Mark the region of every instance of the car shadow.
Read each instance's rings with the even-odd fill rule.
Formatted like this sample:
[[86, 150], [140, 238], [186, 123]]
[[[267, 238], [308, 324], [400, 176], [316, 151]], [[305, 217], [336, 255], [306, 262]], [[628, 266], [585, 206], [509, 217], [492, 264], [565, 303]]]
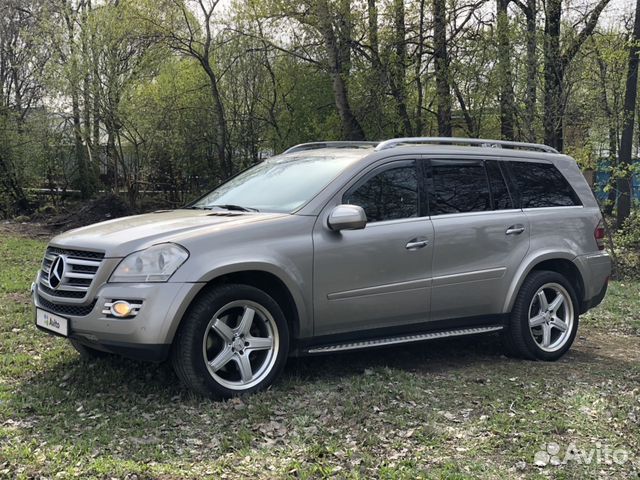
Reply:
[[[359, 376], [377, 369], [386, 368], [407, 372], [443, 374], [453, 370], [461, 370], [469, 366], [499, 365], [516, 363], [523, 364], [523, 369], [535, 365], [543, 366], [560, 365], [569, 362], [583, 364], [609, 363], [622, 360], [599, 355], [598, 350], [584, 345], [578, 339], [572, 349], [558, 362], [533, 362], [505, 357], [499, 337], [495, 333], [475, 336], [451, 338], [357, 351], [289, 358], [282, 375], [288, 384], [293, 385], [309, 382], [336, 381], [351, 376]], [[77, 357], [57, 363], [34, 374], [16, 387], [23, 398], [32, 398], [35, 393], [60, 390], [69, 396], [69, 389], [73, 389], [75, 395], [112, 395], [122, 393], [140, 395], [157, 395], [168, 398], [199, 399], [181, 385], [169, 362], [157, 364], [136, 361], [116, 356], [108, 355], [107, 357], [89, 361]], [[277, 391], [279, 387], [277, 382], [273, 389]]]
[[[155, 441], [159, 449], [174, 448], [178, 453], [190, 447], [184, 444], [193, 435], [187, 427], [195, 419], [200, 429], [203, 417], [211, 427], [206, 433], [214, 436], [216, 431], [235, 431], [226, 441], [229, 446], [239, 442], [251, 448], [263, 440], [260, 424], [271, 420], [276, 411], [301, 419], [320, 402], [349, 402], [342, 392], [364, 398], [388, 399], [390, 376], [394, 379], [393, 395], [400, 394], [403, 386], [410, 387], [413, 382], [439, 390], [446, 397], [449, 384], [461, 378], [478, 383], [490, 380], [492, 385], [510, 386], [510, 377], [536, 375], [540, 378], [554, 370], [566, 383], [567, 362], [572, 364], [572, 371], [584, 372], [586, 381], [605, 378], [608, 370], [629, 368], [623, 359], [606, 356], [592, 345], [580, 341], [560, 362], [525, 362], [504, 357], [497, 334], [431, 341], [366, 351], [289, 359], [281, 380], [266, 392], [226, 402], [213, 402], [193, 394], [182, 386], [168, 363], [151, 364], [113, 357], [88, 362], [66, 355], [63, 360], [44, 367], [16, 385], [13, 393], [2, 407], [11, 412], [13, 426], [23, 430], [23, 435], [43, 444], [73, 446], [73, 442], [105, 452], [134, 450], [140, 444]], [[156, 453], [142, 450], [131, 454], [143, 459]], [[429, 394], [413, 392], [420, 400], [429, 403]], [[472, 396], [463, 398], [460, 402], [483, 401]], [[221, 452], [230, 447], [218, 446], [216, 452]], [[355, 413], [358, 418], [369, 413]]]

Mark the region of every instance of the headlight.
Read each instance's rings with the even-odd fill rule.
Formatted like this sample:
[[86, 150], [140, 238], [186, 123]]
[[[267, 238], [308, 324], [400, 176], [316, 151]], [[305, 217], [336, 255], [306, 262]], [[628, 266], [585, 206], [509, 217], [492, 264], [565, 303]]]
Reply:
[[173, 274], [187, 259], [189, 255], [188, 251], [182, 247], [171, 243], [155, 245], [144, 250], [132, 253], [122, 260], [113, 273], [110, 278], [109, 282], [166, 282]]

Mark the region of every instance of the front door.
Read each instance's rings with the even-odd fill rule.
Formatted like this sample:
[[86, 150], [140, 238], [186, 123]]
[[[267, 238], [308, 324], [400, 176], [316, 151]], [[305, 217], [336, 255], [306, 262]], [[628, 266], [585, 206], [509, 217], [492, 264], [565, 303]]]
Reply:
[[[400, 160], [386, 163], [364, 173], [334, 199], [321, 214], [314, 228], [314, 323], [316, 336], [375, 329], [428, 321], [433, 241], [433, 228], [424, 208], [422, 190], [423, 178], [418, 172], [418, 163], [414, 160]], [[363, 206], [369, 223], [361, 230], [334, 232], [327, 227], [327, 217], [332, 208], [341, 202]]]

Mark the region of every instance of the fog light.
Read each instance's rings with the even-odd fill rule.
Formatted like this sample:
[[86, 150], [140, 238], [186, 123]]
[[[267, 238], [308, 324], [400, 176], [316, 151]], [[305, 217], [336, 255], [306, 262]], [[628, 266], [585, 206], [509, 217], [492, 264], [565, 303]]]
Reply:
[[142, 305], [142, 302], [137, 301], [115, 300], [114, 301], [105, 303], [102, 313], [106, 315], [112, 316], [118, 318], [125, 318], [135, 316], [139, 311]]
[[119, 301], [114, 303], [113, 303], [111, 307], [111, 311], [115, 316], [120, 317], [126, 317], [131, 313], [132, 309], [131, 305], [125, 301]]

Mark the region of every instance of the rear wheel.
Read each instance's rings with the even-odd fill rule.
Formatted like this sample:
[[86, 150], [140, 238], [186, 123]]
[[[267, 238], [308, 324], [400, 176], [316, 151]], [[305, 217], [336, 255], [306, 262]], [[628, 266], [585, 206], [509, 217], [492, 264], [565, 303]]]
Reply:
[[544, 360], [557, 360], [570, 348], [576, 336], [579, 320], [578, 316], [577, 299], [574, 289], [564, 276], [556, 272], [548, 271], [534, 271], [525, 280], [516, 299], [507, 328], [503, 335], [503, 341], [506, 347], [507, 353], [524, 358]]
[[288, 354], [289, 336], [286, 321], [281, 309], [272, 297], [255, 287], [244, 285], [221, 285], [206, 291], [197, 299], [186, 315], [174, 342], [172, 353], [172, 363], [177, 374], [188, 387], [207, 396], [226, 398], [246, 393], [251, 393], [268, 387], [277, 377], [284, 365]]

